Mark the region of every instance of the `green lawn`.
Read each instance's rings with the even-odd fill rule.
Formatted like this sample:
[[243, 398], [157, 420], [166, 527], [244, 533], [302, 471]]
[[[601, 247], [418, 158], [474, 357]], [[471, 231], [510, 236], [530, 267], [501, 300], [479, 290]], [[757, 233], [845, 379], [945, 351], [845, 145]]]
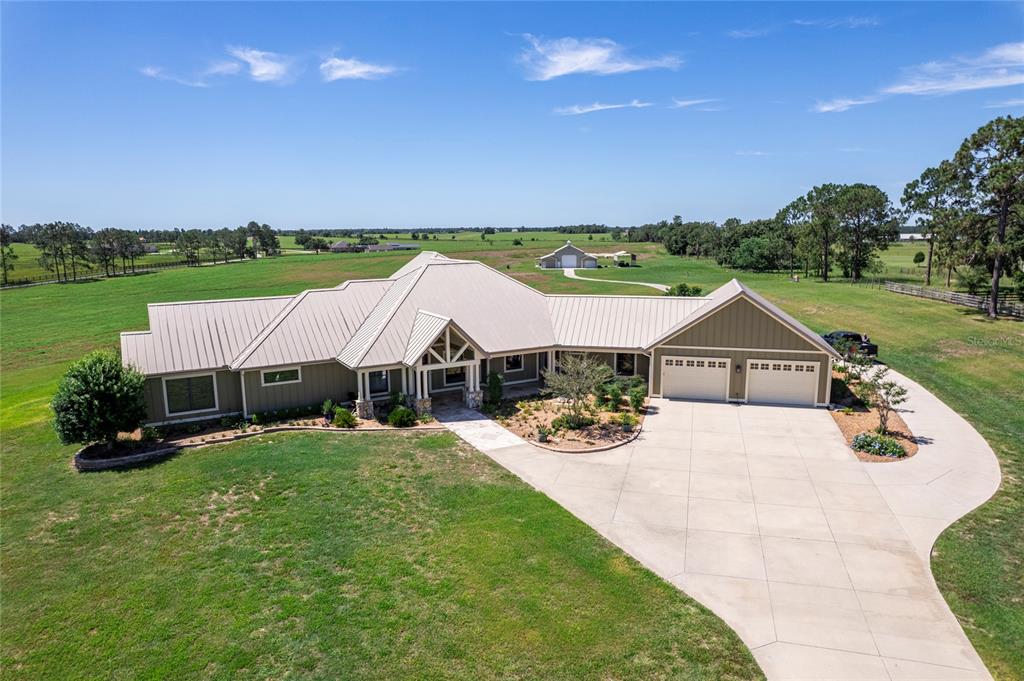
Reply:
[[[322, 255], [283, 258], [61, 286], [45, 286], [0, 292], [0, 428], [3, 432], [3, 548], [4, 655], [11, 656], [26, 642], [50, 635], [47, 607], [30, 606], [23, 588], [30, 588], [39, 603], [61, 602], [70, 638], [83, 635], [71, 613], [93, 612], [90, 599], [65, 592], [69, 579], [93, 599], [98, 591], [113, 599], [117, 589], [77, 577], [66, 561], [125, 551], [133, 568], [119, 580], [129, 591], [141, 591], [159, 582], [161, 569], [150, 570], [151, 553], [137, 561], [138, 550], [159, 551], [155, 539], [148, 550], [138, 535], [126, 540], [97, 524], [86, 532], [84, 522], [93, 515], [88, 499], [109, 497], [105, 503], [127, 508], [136, 502], [155, 514], [185, 502], [173, 503], [183, 467], [224, 464], [224, 469], [212, 468], [199, 495], [232, 487], [236, 471], [248, 466], [251, 444], [183, 456], [167, 464], [129, 474], [78, 476], [67, 468], [69, 449], [57, 446], [46, 425], [46, 404], [65, 365], [92, 347], [116, 345], [118, 330], [146, 328], [145, 302], [292, 293], [311, 287], [334, 285], [348, 278], [386, 275], [413, 256], [403, 253]], [[695, 284], [709, 290], [736, 275], [816, 330], [847, 328], [868, 332], [881, 346], [881, 359], [925, 385], [973, 423], [994, 448], [1002, 464], [1004, 483], [994, 499], [947, 530], [938, 541], [932, 564], [940, 587], [991, 670], [1000, 678], [1024, 678], [1024, 527], [1024, 324], [1005, 321], [992, 322], [968, 309], [888, 293], [870, 286], [804, 281], [794, 284], [781, 275], [729, 272], [710, 261], [669, 257], [652, 244], [632, 244], [641, 257], [639, 268], [603, 268], [587, 274], [596, 278]], [[559, 271], [537, 271], [531, 258], [555, 248], [565, 237], [551, 233], [549, 239], [512, 247], [509, 233], [492, 245], [479, 238], [430, 242], [430, 247], [461, 257], [476, 257], [548, 292], [652, 294], [644, 287], [569, 280]], [[145, 631], [168, 646], [207, 646], [206, 636], [225, 638], [216, 647], [245, 646], [239, 630], [193, 622], [183, 630], [159, 618]], [[234, 575], [229, 578], [204, 564], [194, 591], [166, 596], [157, 606], [173, 610], [176, 597], [193, 604], [212, 591], [252, 585]], [[67, 543], [54, 545], [53, 553], [41, 553], [40, 528], [51, 526], [67, 533]], [[184, 532], [179, 550], [203, 553], [199, 534]], [[273, 601], [292, 591], [283, 577], [265, 594]], [[559, 676], [561, 667], [538, 664], [526, 675]], [[631, 656], [618, 667], [592, 676], [629, 676]], [[546, 625], [533, 633], [517, 629], [516, 636], [554, 637]], [[75, 652], [66, 650], [53, 658], [55, 664], [70, 664]], [[573, 588], [569, 578], [546, 585], [552, 591]], [[303, 605], [281, 610], [302, 619]], [[639, 617], [628, 624], [643, 631], [646, 622]], [[558, 657], [571, 654], [561, 650], [538, 653]], [[269, 676], [275, 673], [261, 667], [251, 673]], [[144, 528], [159, 537], [159, 523]], [[413, 638], [421, 633], [411, 626], [404, 633]], [[283, 465], [289, 457], [267, 455]], [[89, 667], [95, 676], [105, 675], [98, 667]], [[77, 521], [60, 521], [77, 514]]]

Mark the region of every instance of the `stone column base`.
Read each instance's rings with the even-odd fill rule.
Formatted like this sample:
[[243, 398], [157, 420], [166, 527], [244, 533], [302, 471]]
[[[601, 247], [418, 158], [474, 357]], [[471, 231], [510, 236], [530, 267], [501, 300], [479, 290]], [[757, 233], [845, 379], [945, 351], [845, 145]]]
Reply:
[[365, 420], [369, 420], [374, 418], [374, 406], [372, 401], [368, 400], [356, 400], [355, 405], [355, 412], [358, 417]]
[[431, 398], [415, 399], [414, 409], [418, 415], [431, 414], [432, 402]]
[[463, 392], [465, 407], [472, 409], [479, 409], [482, 404], [483, 398], [483, 392], [479, 390], [475, 391], [464, 389]]

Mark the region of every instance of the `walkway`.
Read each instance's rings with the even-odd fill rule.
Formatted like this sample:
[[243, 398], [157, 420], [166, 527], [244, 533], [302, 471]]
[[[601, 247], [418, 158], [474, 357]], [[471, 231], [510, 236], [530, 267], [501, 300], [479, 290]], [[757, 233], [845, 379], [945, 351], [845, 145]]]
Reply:
[[622, 284], [643, 286], [653, 288], [666, 293], [670, 288], [665, 285], [654, 283], [615, 280], [597, 279], [579, 276], [576, 272], [574, 268], [564, 268], [563, 271], [566, 277], [579, 280], [585, 281]]
[[648, 567], [713, 610], [736, 630], [771, 679], [890, 679], [923, 678], [989, 679], [989, 675], [936, 588], [928, 564], [932, 542], [948, 524], [988, 498], [999, 485], [998, 464], [988, 445], [967, 423], [923, 388], [892, 372], [911, 392], [904, 419], [916, 434], [928, 438], [915, 458], [903, 462], [868, 464], [855, 460], [826, 410], [656, 400], [639, 439], [629, 446], [594, 454], [557, 454], [535, 447], [476, 412], [460, 408], [441, 411], [437, 418], [461, 437], [540, 490]]

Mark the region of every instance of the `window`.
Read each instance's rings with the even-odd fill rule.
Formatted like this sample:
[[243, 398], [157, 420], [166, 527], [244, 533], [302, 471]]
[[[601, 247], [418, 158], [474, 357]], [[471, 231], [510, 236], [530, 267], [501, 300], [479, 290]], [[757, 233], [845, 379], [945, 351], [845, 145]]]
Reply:
[[206, 411], [212, 411], [217, 409], [217, 398], [214, 374], [201, 375], [164, 380], [165, 399], [168, 414], [182, 414]]
[[692, 360], [686, 360], [685, 365], [688, 367], [693, 367], [694, 365], [694, 361]]
[[695, 363], [698, 368], [702, 368], [705, 366], [705, 362], [703, 360], [699, 360]]
[[505, 373], [510, 373], [522, 371], [524, 367], [523, 354], [518, 354], [516, 355], [509, 355], [504, 358]]
[[465, 367], [450, 367], [445, 369], [444, 379], [445, 381], [445, 385], [449, 385], [464, 384], [466, 377]]
[[389, 372], [385, 370], [386, 371], [373, 371], [369, 372], [369, 379], [370, 393], [373, 394], [387, 393], [389, 390]]
[[615, 371], [617, 376], [631, 376], [635, 375], [636, 371], [635, 361], [636, 357], [634, 353], [616, 353], [615, 360]]
[[264, 386], [280, 384], [296, 383], [301, 381], [301, 372], [299, 367], [288, 369], [266, 370], [261, 372], [261, 384]]

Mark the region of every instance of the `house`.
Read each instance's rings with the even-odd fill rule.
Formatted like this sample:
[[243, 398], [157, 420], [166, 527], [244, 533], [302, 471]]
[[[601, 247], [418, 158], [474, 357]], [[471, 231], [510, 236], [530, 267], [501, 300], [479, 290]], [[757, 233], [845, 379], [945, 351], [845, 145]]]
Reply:
[[566, 244], [554, 251], [538, 258], [538, 266], [547, 269], [570, 268], [596, 268], [598, 263], [596, 256], [584, 252], [567, 240]]
[[654, 396], [707, 400], [824, 406], [830, 401], [830, 366], [840, 355], [820, 337], [735, 279], [703, 297], [547, 295], [477, 261], [452, 259], [429, 250], [418, 255], [386, 279], [349, 280], [333, 288], [306, 290], [299, 295], [149, 304], [149, 330], [121, 334], [122, 360], [144, 373], [148, 424], [163, 424], [316, 405], [326, 399], [353, 402], [361, 417], [372, 416], [375, 402], [399, 391], [420, 413], [431, 410], [433, 396], [456, 393], [472, 408], [479, 405], [489, 372], [501, 373], [506, 386], [539, 386], [544, 369], [556, 367], [564, 353], [587, 353], [609, 364], [618, 376], [643, 376]]
[[361, 252], [367, 249], [365, 246], [360, 244], [347, 241], [338, 241], [330, 246], [330, 251], [334, 253], [340, 253]]

